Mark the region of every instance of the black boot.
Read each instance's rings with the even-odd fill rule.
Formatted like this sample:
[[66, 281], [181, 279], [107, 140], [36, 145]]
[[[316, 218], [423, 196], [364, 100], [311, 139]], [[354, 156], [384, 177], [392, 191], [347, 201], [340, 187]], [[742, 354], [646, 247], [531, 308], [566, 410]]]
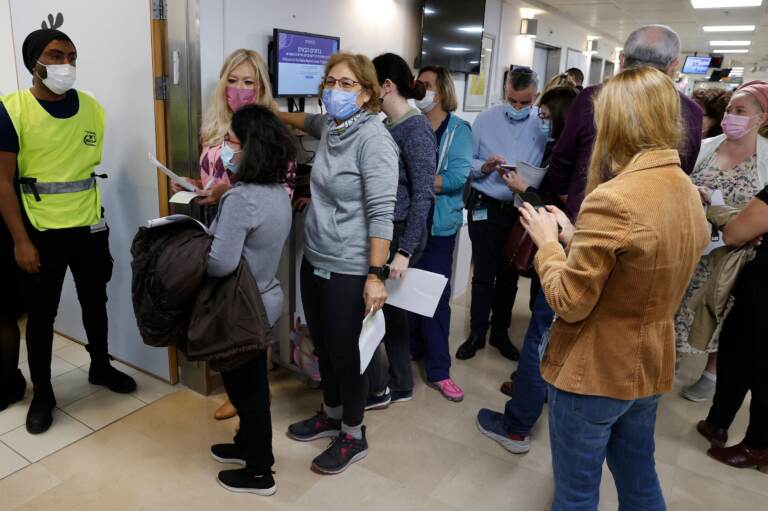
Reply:
[[51, 383], [47, 382], [46, 384], [36, 384], [34, 387], [34, 394], [26, 419], [26, 429], [31, 434], [40, 434], [46, 432], [50, 427], [53, 421], [52, 412], [56, 406], [56, 402]]
[[136, 390], [136, 383], [134, 379], [128, 375], [119, 371], [110, 365], [109, 362], [92, 362], [89, 371], [89, 382], [94, 385], [99, 385], [104, 386], [116, 393], [125, 394], [130, 393]]
[[473, 332], [463, 344], [458, 349], [456, 353], [456, 358], [460, 360], [466, 360], [475, 356], [477, 350], [483, 349], [485, 346], [485, 335], [480, 335]]
[[0, 411], [17, 402], [23, 400], [26, 389], [26, 381], [20, 370], [17, 369], [9, 378], [5, 379], [0, 382]]
[[492, 330], [489, 343], [492, 347], [496, 347], [505, 358], [514, 361], [518, 361], [520, 357], [520, 352], [511, 342], [506, 332], [499, 331], [493, 332]]

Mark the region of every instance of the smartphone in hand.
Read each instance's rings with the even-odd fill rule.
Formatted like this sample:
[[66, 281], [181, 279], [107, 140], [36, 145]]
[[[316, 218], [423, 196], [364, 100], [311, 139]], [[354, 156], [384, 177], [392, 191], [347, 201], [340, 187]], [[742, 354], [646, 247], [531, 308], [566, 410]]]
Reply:
[[529, 203], [536, 209], [544, 208], [546, 205], [539, 195], [534, 192], [523, 192], [518, 194], [521, 200], [525, 202]]

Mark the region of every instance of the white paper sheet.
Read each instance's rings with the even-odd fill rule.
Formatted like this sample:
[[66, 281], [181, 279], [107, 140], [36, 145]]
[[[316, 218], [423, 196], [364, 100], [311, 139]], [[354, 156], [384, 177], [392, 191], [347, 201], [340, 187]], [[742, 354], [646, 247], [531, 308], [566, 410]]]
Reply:
[[148, 153], [149, 161], [169, 178], [174, 182], [186, 190], [192, 192], [196, 191], [196, 187], [169, 169], [156, 159], [155, 155]]
[[146, 225], [149, 228], [154, 228], [172, 224], [172, 223], [183, 222], [195, 222], [205, 233], [211, 234], [209, 229], [199, 221], [187, 215], [178, 214], [167, 216], [149, 220]]
[[375, 352], [386, 332], [386, 326], [383, 312], [380, 310], [373, 314], [368, 314], [363, 320], [362, 328], [359, 339], [360, 365], [360, 375], [364, 373], [370, 363]]
[[525, 180], [528, 185], [535, 188], [539, 188], [548, 171], [548, 168], [541, 168], [534, 166], [522, 161], [517, 162], [517, 171], [521, 177]]
[[393, 306], [428, 317], [433, 317], [439, 300], [448, 281], [443, 275], [418, 269], [408, 269], [403, 279], [397, 281], [393, 280], [387, 280], [386, 285], [388, 296], [386, 303]]
[[173, 195], [169, 200], [170, 203], [183, 204], [188, 204], [196, 198], [200, 196], [197, 192], [187, 191], [180, 191]]
[[[723, 233], [719, 231], [719, 239], [715, 241], [710, 240], [709, 245], [704, 249], [703, 255], [709, 255], [713, 251], [718, 248], [725, 246], [725, 242], [723, 240]], [[721, 190], [714, 190], [710, 196], [710, 206], [721, 206], [725, 205], [724, 198]]]

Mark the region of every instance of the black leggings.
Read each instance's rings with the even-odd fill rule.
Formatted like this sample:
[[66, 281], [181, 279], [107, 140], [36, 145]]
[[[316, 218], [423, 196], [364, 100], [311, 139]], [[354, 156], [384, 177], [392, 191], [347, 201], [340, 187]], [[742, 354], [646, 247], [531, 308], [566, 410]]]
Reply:
[[749, 425], [744, 440], [747, 445], [757, 449], [768, 449], [768, 346], [765, 337], [765, 331], [759, 323], [762, 305], [752, 307], [741, 297], [737, 297], [735, 305], [725, 321], [720, 337], [717, 364], [717, 384], [712, 406], [707, 420], [715, 426], [726, 429], [730, 427], [746, 396], [747, 392], [751, 392], [750, 416]]
[[308, 325], [318, 358], [324, 394], [324, 404], [330, 407], [343, 406], [343, 423], [354, 428], [362, 423], [368, 391], [368, 380], [360, 371], [359, 339], [365, 310], [363, 295], [366, 276], [348, 275], [332, 273], [328, 275], [318, 269], [317, 275], [313, 266], [304, 258], [301, 268], [301, 295]]
[[267, 350], [258, 352], [256, 358], [230, 371], [221, 372], [229, 399], [237, 410], [240, 420], [240, 428], [233, 440], [246, 459], [246, 467], [257, 474], [264, 474], [269, 472], [274, 463], [274, 458], [272, 450], [272, 431], [267, 370]]
[[[8, 389], [12, 378], [16, 375], [19, 361], [20, 345], [20, 332], [18, 327], [17, 320], [7, 315], [0, 314], [0, 394]], [[4, 401], [0, 395], [0, 402]]]

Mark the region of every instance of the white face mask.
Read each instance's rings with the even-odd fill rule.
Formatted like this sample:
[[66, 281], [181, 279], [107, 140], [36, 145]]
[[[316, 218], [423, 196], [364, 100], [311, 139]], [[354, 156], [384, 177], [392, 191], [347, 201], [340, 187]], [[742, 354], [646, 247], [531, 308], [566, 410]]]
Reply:
[[41, 79], [44, 85], [55, 94], [63, 95], [73, 87], [76, 79], [76, 68], [70, 64], [52, 65], [44, 65], [38, 61], [39, 64], [46, 68], [47, 72], [47, 78]]
[[435, 100], [436, 95], [435, 91], [427, 90], [424, 98], [420, 100], [416, 101], [416, 105], [423, 113], [427, 113], [431, 111], [438, 104]]

